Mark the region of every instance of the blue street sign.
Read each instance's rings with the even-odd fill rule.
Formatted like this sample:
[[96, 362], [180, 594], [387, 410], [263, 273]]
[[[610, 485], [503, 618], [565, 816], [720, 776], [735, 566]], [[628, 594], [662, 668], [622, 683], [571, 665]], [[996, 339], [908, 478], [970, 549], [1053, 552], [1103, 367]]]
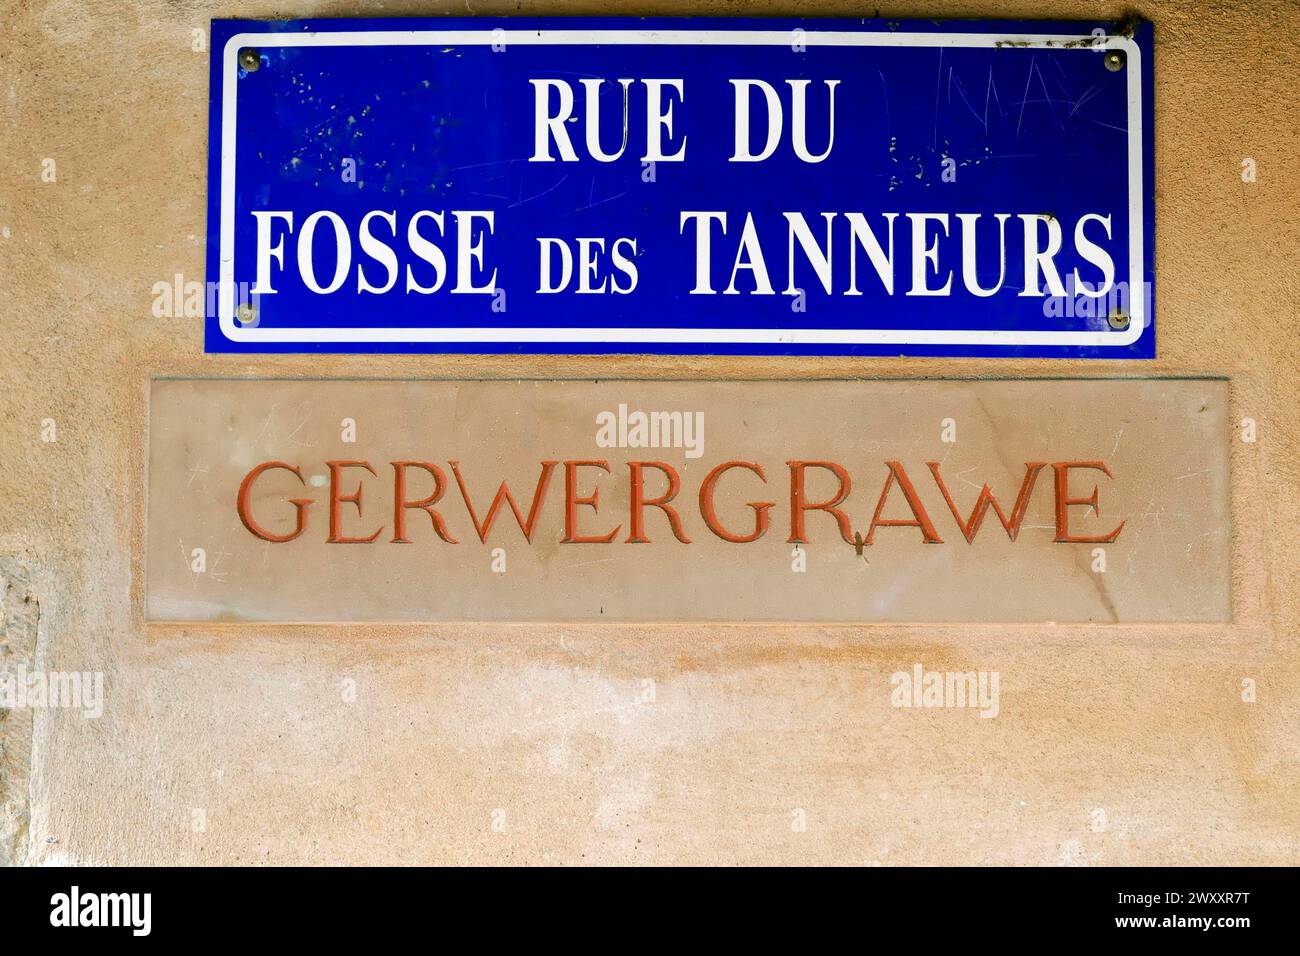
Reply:
[[212, 352], [535, 352], [1005, 356], [1154, 358], [1152, 25], [984, 21], [543, 19], [213, 21], [206, 348]]

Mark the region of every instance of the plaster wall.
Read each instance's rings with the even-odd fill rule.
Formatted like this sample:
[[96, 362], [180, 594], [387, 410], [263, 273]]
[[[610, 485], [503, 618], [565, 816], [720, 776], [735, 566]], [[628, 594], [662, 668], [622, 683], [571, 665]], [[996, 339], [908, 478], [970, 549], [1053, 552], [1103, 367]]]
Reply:
[[[1300, 5], [1292, 0], [1146, 3], [910, 0], [869, 9], [847, 2], [423, 3], [1, 0], [0, 12], [0, 572], [4, 609], [0, 656], [35, 667], [105, 673], [105, 713], [93, 721], [65, 709], [0, 714], [0, 861], [12, 863], [471, 863], [1294, 864], [1300, 861], [1300, 567], [1294, 545], [1300, 514], [1300, 438], [1297, 401], [1300, 197], [1297, 185]], [[152, 316], [154, 283], [204, 277], [208, 55], [191, 47], [212, 16], [615, 14], [968, 16], [1111, 19], [1133, 11], [1155, 22], [1158, 359], [1151, 363], [863, 359], [622, 357], [238, 357], [204, 355], [201, 320]], [[1228, 375], [1231, 420], [1256, 419], [1258, 442], [1231, 441], [1232, 617], [1231, 624], [943, 626], [145, 625], [143, 613], [148, 382], [157, 376], [593, 377], [651, 378]], [[1003, 701], [994, 721], [966, 711], [891, 709], [888, 676], [917, 662], [930, 669], [999, 671]], [[57, 183], [40, 180], [45, 158], [57, 161]], [[57, 443], [41, 441], [44, 419], [57, 423]], [[1241, 180], [1245, 157], [1257, 162], [1257, 181]], [[1242, 701], [1244, 677], [1256, 682], [1255, 702]]]

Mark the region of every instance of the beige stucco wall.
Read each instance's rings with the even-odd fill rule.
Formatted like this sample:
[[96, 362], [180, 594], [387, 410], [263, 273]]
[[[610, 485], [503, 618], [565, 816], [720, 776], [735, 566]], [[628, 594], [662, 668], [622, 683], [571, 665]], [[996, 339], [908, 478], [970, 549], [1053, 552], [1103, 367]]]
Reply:
[[[362, 3], [6, 0], [0, 13], [0, 561], [5, 617], [0, 653], [49, 669], [105, 671], [107, 703], [98, 721], [67, 711], [12, 712], [0, 719], [0, 861], [111, 863], [405, 862], [1300, 863], [1300, 599], [1297, 397], [1300, 201], [1297, 184], [1300, 6], [1290, 0], [1140, 3], [1136, 11], [1155, 22], [1159, 359], [1139, 373], [1231, 376], [1231, 420], [1258, 419], [1259, 442], [1232, 445], [1233, 624], [1185, 626], [147, 626], [142, 622], [147, 385], [153, 376], [347, 375], [352, 376], [843, 376], [1133, 374], [1123, 363], [838, 359], [323, 357], [246, 359], [203, 355], [201, 320], [153, 318], [151, 289], [156, 281], [204, 276], [208, 54], [191, 52], [192, 31], [213, 16], [353, 15]], [[1000, 671], [1001, 716], [890, 708], [888, 674], [921, 661], [927, 668]], [[910, 0], [879, 5], [881, 16], [1117, 17], [1130, 9], [1111, 2]], [[627, 13], [862, 14], [859, 3], [627, 3]], [[608, 4], [482, 2], [365, 4], [365, 13], [610, 13]], [[1242, 157], [1258, 162], [1258, 182], [1241, 182]], [[39, 181], [44, 158], [57, 160], [57, 183]], [[1244, 677], [1257, 681], [1258, 701], [1242, 702]], [[40, 441], [45, 418], [57, 422], [57, 443]], [[357, 684], [355, 704], [339, 693], [345, 677]], [[655, 702], [638, 703], [647, 679], [655, 681]]]

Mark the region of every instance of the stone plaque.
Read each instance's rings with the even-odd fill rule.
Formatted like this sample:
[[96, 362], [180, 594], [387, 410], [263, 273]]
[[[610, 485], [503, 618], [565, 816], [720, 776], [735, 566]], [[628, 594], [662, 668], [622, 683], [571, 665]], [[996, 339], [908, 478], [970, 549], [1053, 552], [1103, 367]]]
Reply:
[[155, 621], [794, 621], [845, 622], [1224, 621], [1230, 617], [1227, 383], [1219, 380], [819, 381], [454, 381], [160, 380], [151, 387], [146, 616]]

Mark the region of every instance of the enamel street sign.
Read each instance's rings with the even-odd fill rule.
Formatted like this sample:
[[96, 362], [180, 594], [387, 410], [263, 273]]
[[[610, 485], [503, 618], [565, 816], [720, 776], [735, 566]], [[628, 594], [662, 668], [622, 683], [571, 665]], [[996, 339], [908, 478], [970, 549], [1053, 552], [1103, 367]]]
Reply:
[[644, 352], [1153, 358], [1152, 26], [992, 21], [525, 19], [213, 22], [206, 349], [213, 352]]

